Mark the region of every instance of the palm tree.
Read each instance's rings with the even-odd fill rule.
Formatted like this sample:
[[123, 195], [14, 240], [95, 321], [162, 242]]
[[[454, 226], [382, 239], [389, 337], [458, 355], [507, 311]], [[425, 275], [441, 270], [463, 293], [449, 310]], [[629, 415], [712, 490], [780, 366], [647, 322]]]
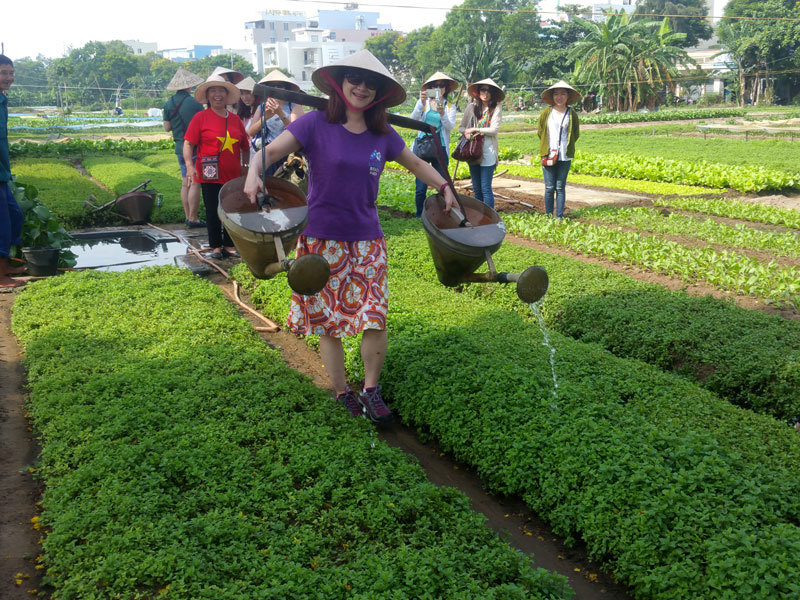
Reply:
[[576, 83], [595, 89], [606, 98], [606, 107], [611, 110], [634, 110], [643, 103], [654, 106], [659, 92], [666, 87], [673, 87], [678, 65], [689, 65], [694, 64], [685, 51], [676, 45], [686, 34], [671, 32], [667, 19], [661, 22], [642, 20], [631, 22], [629, 16], [623, 11], [607, 13], [605, 22], [598, 23], [576, 18], [587, 30], [586, 36], [575, 45], [568, 55], [569, 60], [575, 60], [575, 73]]
[[464, 89], [469, 83], [487, 78], [491, 78], [499, 83], [506, 68], [504, 57], [505, 49], [503, 42], [499, 39], [493, 40], [488, 39], [484, 33], [478, 43], [463, 45], [455, 50], [450, 66], [450, 71], [455, 79], [461, 83], [456, 99], [460, 99]]

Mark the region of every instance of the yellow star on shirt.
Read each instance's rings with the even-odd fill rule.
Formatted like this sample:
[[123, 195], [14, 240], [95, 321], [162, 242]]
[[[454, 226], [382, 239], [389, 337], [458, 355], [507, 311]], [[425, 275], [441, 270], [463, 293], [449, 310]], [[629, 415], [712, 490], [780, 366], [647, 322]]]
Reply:
[[222, 148], [220, 149], [220, 153], [228, 149], [232, 154], [234, 153], [233, 149], [233, 145], [239, 141], [238, 139], [232, 138], [226, 129], [226, 134], [225, 138], [217, 136], [217, 138], [222, 144]]

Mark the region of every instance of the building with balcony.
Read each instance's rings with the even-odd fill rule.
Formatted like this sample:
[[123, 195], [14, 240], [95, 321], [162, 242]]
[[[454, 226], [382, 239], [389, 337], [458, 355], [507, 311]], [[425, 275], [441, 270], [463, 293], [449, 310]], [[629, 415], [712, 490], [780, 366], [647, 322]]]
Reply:
[[[375, 12], [346, 10], [342, 11], [321, 11], [314, 17], [306, 18], [300, 13], [284, 11], [262, 12], [260, 20], [245, 23], [248, 39], [254, 44], [254, 55], [252, 60], [255, 70], [260, 74], [275, 68], [281, 68], [290, 72], [305, 91], [312, 89], [311, 74], [315, 69], [336, 61], [363, 48], [365, 40], [391, 28], [390, 24], [378, 24], [379, 13]], [[272, 36], [271, 32], [283, 30], [284, 34]]]

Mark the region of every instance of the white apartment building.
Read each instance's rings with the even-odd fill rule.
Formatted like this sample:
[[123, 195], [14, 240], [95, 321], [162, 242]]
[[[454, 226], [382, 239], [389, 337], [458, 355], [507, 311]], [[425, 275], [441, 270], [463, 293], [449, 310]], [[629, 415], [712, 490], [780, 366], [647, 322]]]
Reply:
[[158, 50], [157, 43], [141, 42], [137, 40], [123, 40], [122, 43], [129, 48], [132, 53], [138, 55], [143, 55], [151, 52], [156, 53]]
[[312, 89], [311, 73], [316, 69], [341, 59], [362, 49], [366, 40], [392, 27], [378, 23], [379, 12], [349, 11], [320, 11], [316, 17], [307, 18], [301, 13], [282, 11], [262, 12], [260, 20], [245, 23], [249, 39], [254, 45], [254, 55], [252, 60], [255, 70], [260, 74], [275, 68], [287, 69], [305, 92]]

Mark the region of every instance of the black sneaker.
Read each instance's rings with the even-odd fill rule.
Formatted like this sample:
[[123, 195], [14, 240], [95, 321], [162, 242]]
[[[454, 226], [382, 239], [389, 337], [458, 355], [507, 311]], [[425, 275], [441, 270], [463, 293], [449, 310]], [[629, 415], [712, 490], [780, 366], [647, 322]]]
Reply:
[[362, 416], [363, 412], [362, 408], [357, 399], [356, 395], [352, 390], [348, 389], [347, 391], [341, 394], [337, 395], [337, 399], [345, 406], [351, 415], [351, 416], [356, 417]]
[[374, 422], [380, 424], [388, 424], [392, 419], [392, 414], [389, 408], [387, 407], [382, 398], [380, 384], [375, 387], [363, 389], [359, 395], [358, 400], [362, 407], [364, 414]]

